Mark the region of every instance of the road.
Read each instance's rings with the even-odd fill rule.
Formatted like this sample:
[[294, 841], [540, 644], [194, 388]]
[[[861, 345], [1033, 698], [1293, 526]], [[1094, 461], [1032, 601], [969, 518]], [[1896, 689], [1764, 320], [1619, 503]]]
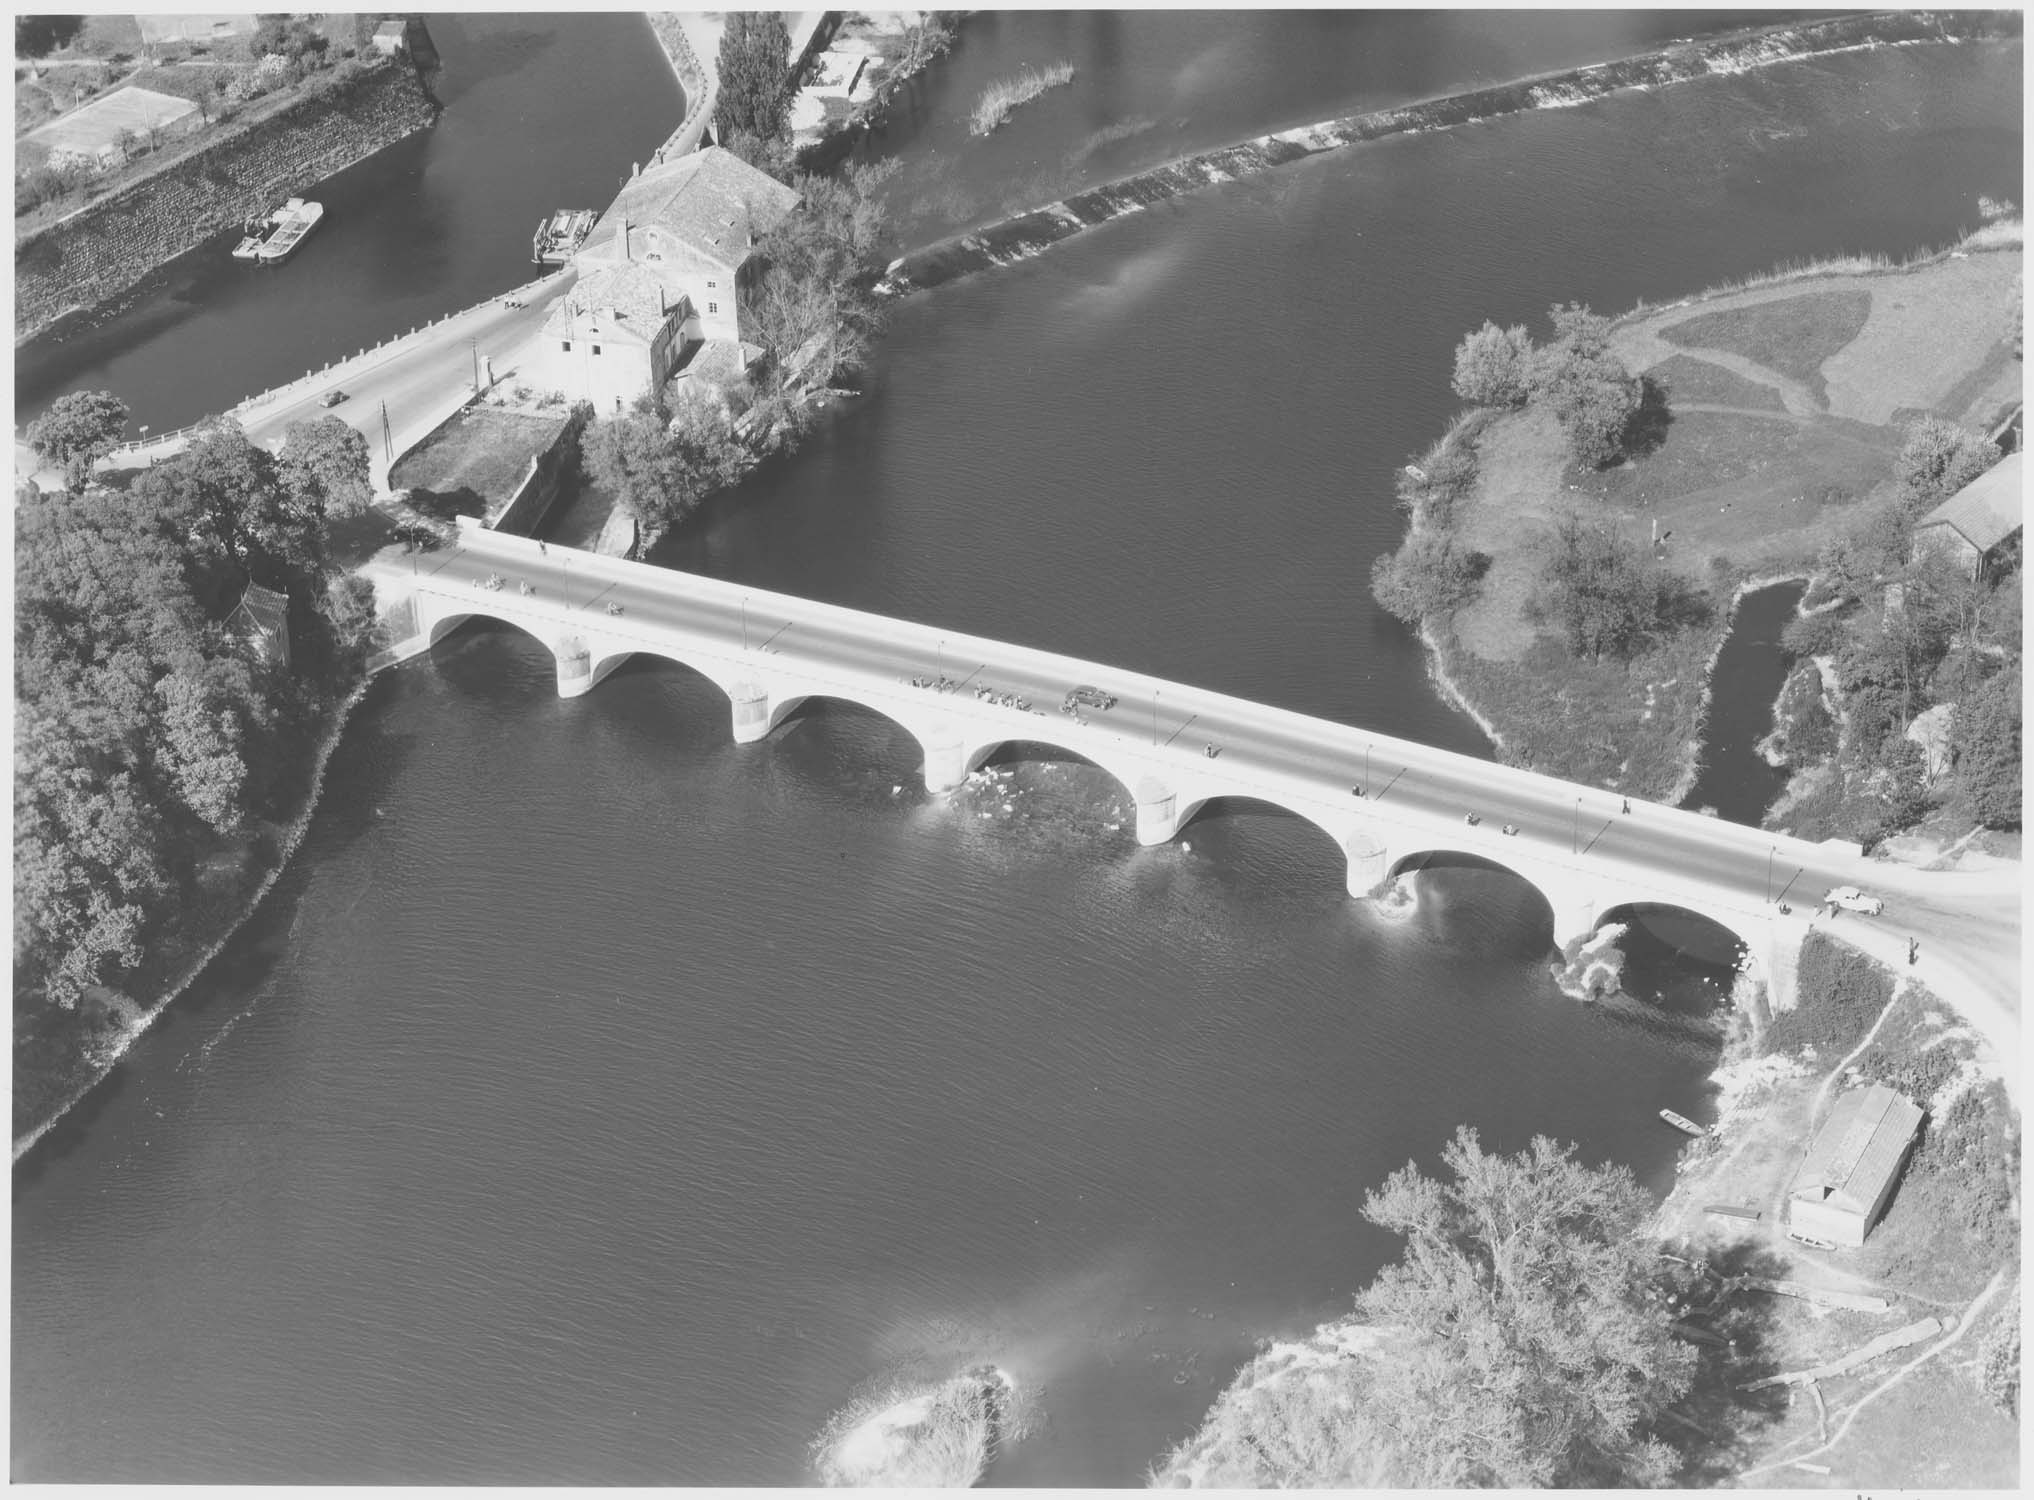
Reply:
[[[1698, 886], [1718, 904], [1764, 919], [1784, 900], [1804, 923], [1830, 886], [1855, 883], [1886, 898], [1882, 916], [1847, 913], [1817, 922], [1897, 968], [1906, 968], [1910, 938], [1921, 945], [1913, 973], [1990, 1035], [2010, 1070], [2018, 1059], [2020, 896], [2016, 872], [1930, 873], [1643, 801], [1613, 794], [1220, 694], [1034, 650], [650, 567], [470, 530], [454, 549], [418, 559], [419, 579], [433, 590], [507, 616], [534, 611], [556, 619], [586, 610], [589, 627], [605, 635], [642, 635], [645, 650], [656, 650], [655, 630], [668, 630], [729, 663], [751, 654], [761, 671], [851, 680], [863, 697], [910, 715], [981, 721], [1006, 738], [1049, 741], [1104, 762], [1124, 751], [1171, 773], [1187, 791], [1214, 746], [1223, 780], [1282, 805], [1311, 804], [1333, 822], [1395, 825], [1394, 852], [1457, 848], [1497, 860], [1514, 851], [1616, 886]], [[1116, 696], [1116, 705], [1073, 722], [1058, 709], [1077, 680]], [[1029, 698], [1033, 712], [1022, 714], [974, 699], [976, 685]], [[961, 685], [949, 694], [911, 687], [905, 679], [945, 675]], [[504, 590], [476, 599], [491, 574], [505, 579]]]

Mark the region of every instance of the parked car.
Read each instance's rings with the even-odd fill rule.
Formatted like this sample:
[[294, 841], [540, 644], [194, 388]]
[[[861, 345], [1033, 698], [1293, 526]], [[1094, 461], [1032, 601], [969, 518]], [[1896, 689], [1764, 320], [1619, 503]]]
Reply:
[[1825, 899], [1833, 906], [1870, 915], [1880, 915], [1884, 905], [1880, 898], [1867, 894], [1853, 886], [1840, 886], [1829, 891]]
[[320, 399], [320, 404], [327, 408], [334, 407], [347, 399], [347, 395], [343, 390], [335, 388], [324, 393]]

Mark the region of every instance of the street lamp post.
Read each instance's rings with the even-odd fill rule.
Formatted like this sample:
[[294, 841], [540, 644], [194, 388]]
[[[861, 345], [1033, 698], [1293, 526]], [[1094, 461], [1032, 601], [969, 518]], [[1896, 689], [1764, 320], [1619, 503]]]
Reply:
[[747, 652], [746, 614], [747, 596], [743, 596], [741, 603], [741, 633], [742, 651]]
[[477, 338], [470, 337], [468, 341], [473, 363], [473, 373], [472, 378], [473, 388], [477, 394], [481, 388], [477, 347]]
[[1574, 821], [1571, 836], [1571, 854], [1579, 854], [1579, 817], [1581, 800], [1578, 796], [1575, 803]]
[[1765, 884], [1765, 897], [1769, 903], [1772, 899], [1772, 875], [1774, 859], [1776, 854], [1776, 846], [1770, 846], [1769, 850]]
[[1363, 780], [1364, 795], [1369, 798], [1371, 790], [1371, 755], [1374, 747], [1366, 743]]
[[1158, 712], [1157, 707], [1160, 690], [1154, 687], [1153, 694], [1152, 719], [1152, 742], [1155, 748], [1158, 743]]

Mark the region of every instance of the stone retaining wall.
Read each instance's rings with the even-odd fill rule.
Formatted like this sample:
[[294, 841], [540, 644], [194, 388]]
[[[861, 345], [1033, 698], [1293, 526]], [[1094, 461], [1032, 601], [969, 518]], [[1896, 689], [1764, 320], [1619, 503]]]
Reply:
[[65, 313], [94, 307], [132, 288], [154, 269], [226, 229], [432, 123], [437, 110], [414, 68], [393, 62], [368, 68], [351, 80], [338, 82], [243, 133], [212, 143], [151, 176], [18, 243], [16, 251], [16, 341], [38, 334]]

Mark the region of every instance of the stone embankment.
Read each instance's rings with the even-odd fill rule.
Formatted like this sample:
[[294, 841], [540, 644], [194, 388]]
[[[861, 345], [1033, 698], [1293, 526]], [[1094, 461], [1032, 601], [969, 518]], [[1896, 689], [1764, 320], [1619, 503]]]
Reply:
[[1023, 261], [1071, 236], [1177, 195], [1256, 174], [1286, 163], [1357, 142], [1482, 122], [1537, 109], [1573, 107], [1628, 89], [1655, 88], [1709, 76], [1734, 74], [1785, 62], [1882, 46], [2019, 36], [2022, 20], [2016, 12], [1902, 12], [1844, 16], [1764, 29], [1398, 107], [1289, 129], [1186, 157], [908, 253], [893, 263], [880, 289], [899, 296], [989, 268]]
[[215, 142], [17, 244], [16, 256], [16, 342], [39, 334], [65, 314], [92, 308], [128, 292], [154, 269], [218, 233], [429, 125], [438, 111], [416, 70], [403, 62], [369, 65], [352, 78], [335, 79], [324, 89], [242, 133]]

